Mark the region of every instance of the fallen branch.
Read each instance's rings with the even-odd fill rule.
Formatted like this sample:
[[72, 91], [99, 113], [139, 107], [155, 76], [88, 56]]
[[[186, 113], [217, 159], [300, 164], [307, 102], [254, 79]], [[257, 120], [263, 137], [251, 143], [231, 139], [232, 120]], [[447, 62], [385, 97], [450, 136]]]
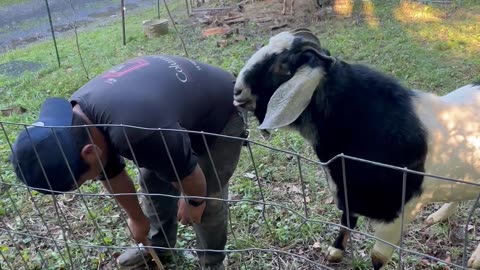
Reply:
[[159, 270], [163, 270], [165, 269], [158, 256], [155, 251], [151, 248], [147, 248], [150, 254], [154, 260]]
[[202, 8], [192, 9], [192, 13], [199, 12], [216, 11], [221, 11], [234, 9], [237, 7], [222, 7], [220, 8]]
[[232, 24], [241, 23], [246, 21], [246, 19], [242, 17], [243, 18], [239, 18], [230, 20], [224, 20], [224, 23], [229, 25]]
[[288, 24], [286, 23], [282, 23], [284, 24], [275, 25], [271, 27], [271, 30], [276, 30], [287, 26]]

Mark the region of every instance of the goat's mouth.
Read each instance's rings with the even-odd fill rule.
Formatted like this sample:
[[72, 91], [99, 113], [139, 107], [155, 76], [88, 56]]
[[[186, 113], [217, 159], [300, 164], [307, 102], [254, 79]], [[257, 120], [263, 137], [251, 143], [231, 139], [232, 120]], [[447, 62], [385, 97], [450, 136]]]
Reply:
[[243, 99], [245, 100], [239, 99], [234, 99], [233, 104], [234, 106], [250, 111], [254, 111], [255, 109], [255, 102], [251, 101], [253, 100]]
[[246, 101], [242, 101], [234, 100], [233, 103], [234, 106], [240, 106], [240, 107], [248, 102]]

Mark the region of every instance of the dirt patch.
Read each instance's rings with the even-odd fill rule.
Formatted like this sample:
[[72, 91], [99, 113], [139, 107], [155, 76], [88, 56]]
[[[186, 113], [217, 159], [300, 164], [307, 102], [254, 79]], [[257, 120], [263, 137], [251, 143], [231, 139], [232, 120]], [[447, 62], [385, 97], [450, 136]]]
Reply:
[[287, 12], [284, 16], [282, 13], [282, 1], [278, 0], [268, 0], [264, 1], [258, 1], [254, 3], [230, 5], [231, 9], [225, 8], [218, 9], [214, 8], [207, 8], [194, 12], [190, 22], [201, 24], [203, 28], [224, 27], [229, 26], [234, 32], [236, 28], [243, 29], [247, 24], [254, 24], [258, 31], [271, 31], [276, 32], [297, 27], [311, 27], [313, 22], [314, 23], [327, 17], [332, 11], [331, 7], [325, 5], [321, 7], [315, 1], [301, 0], [296, 0], [294, 8], [295, 10], [294, 14]]
[[0, 64], [0, 74], [7, 75], [5, 76], [17, 77], [21, 76], [23, 73], [27, 71], [34, 72], [38, 71], [45, 67], [45, 64], [40, 63], [36, 62], [32, 62], [28, 61], [19, 60], [17, 61], [12, 61], [2, 64]]

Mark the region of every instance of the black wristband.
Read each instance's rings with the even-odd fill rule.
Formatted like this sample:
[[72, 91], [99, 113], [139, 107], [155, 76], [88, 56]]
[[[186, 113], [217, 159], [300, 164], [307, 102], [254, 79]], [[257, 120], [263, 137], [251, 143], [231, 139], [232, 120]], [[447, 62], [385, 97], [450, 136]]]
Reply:
[[187, 200], [189, 204], [195, 207], [197, 207], [201, 205], [205, 202], [205, 199], [204, 199], [201, 201], [200, 202], [196, 201], [194, 201], [189, 199]]

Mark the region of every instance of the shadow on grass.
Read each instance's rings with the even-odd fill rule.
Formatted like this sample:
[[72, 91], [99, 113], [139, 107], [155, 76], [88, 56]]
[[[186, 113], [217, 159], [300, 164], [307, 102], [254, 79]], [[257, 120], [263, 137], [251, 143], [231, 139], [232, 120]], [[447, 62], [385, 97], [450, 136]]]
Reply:
[[410, 87], [443, 94], [477, 79], [480, 72], [480, 38], [479, 34], [480, 16], [476, 10], [480, 10], [480, 4], [464, 6], [431, 6], [409, 1], [388, 0], [384, 1], [374, 0], [357, 1], [349, 0], [337, 0], [332, 9], [341, 20], [327, 20], [317, 30], [320, 34], [323, 44], [333, 52], [347, 61], [364, 63], [398, 78]]

